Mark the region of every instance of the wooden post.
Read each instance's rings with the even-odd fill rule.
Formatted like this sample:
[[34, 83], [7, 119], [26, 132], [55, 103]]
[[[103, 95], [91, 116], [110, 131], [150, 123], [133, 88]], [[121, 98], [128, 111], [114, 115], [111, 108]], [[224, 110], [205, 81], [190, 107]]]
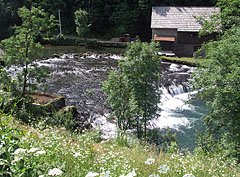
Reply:
[[58, 11], [59, 19], [60, 30], [60, 34], [62, 34], [61, 19], [60, 10], [61, 12], [60, 8]]

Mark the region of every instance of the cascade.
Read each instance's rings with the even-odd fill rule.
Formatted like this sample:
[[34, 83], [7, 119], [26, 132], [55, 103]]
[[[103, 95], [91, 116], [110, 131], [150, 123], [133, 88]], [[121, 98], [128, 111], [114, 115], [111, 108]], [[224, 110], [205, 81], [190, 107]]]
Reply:
[[[116, 68], [118, 59], [124, 59], [123, 57], [115, 55], [84, 54], [81, 57], [74, 54], [64, 54], [62, 56], [35, 61], [34, 63], [40, 66], [47, 66], [52, 69], [51, 78], [48, 79], [48, 83], [49, 87], [47, 92], [53, 94], [62, 95], [65, 97], [67, 106], [77, 106], [78, 110], [91, 113], [90, 121], [94, 128], [100, 126], [104, 138], [108, 138], [116, 135], [116, 125], [112, 122], [107, 121], [107, 116], [110, 112], [105, 105], [106, 95], [104, 95], [101, 86], [102, 82], [107, 79], [108, 70], [109, 71]], [[201, 122], [201, 117], [206, 114], [206, 109], [201, 101], [196, 101], [192, 103], [186, 103], [195, 92], [191, 92], [191, 86], [188, 81], [191, 73], [194, 71], [194, 67], [190, 67], [185, 65], [162, 62], [161, 69], [162, 78], [160, 79], [161, 103], [158, 105], [161, 109], [160, 116], [150, 122], [149, 128], [156, 129], [162, 129], [169, 128], [177, 133], [181, 146], [186, 147], [192, 146], [194, 140], [193, 135], [197, 126], [197, 123]], [[13, 67], [9, 69], [9, 73], [13, 74], [20, 70], [20, 68]], [[90, 92], [95, 94], [89, 94]]]

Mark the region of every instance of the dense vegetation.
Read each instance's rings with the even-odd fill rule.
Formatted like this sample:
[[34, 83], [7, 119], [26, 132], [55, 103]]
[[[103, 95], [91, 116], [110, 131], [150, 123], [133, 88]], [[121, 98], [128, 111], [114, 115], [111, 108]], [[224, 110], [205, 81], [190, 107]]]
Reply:
[[201, 89], [200, 96], [207, 100], [212, 109], [210, 114], [203, 119], [208, 129], [204, 142], [201, 144], [208, 149], [215, 150], [219, 148], [223, 149], [227, 155], [231, 155], [240, 159], [240, 136], [238, 132], [240, 131], [240, 111], [239, 113], [240, 99], [240, 62], [240, 27], [236, 26], [226, 32], [218, 42], [211, 42], [205, 45], [204, 46], [208, 60], [200, 65], [194, 77], [196, 89]]
[[18, 16], [22, 19], [23, 23], [19, 26], [15, 27], [14, 35], [7, 39], [1, 41], [0, 46], [2, 48], [4, 48], [3, 59], [6, 65], [6, 67], [10, 67], [11, 65], [15, 65], [20, 67], [23, 66], [22, 71], [18, 73], [17, 78], [17, 82], [13, 83], [11, 82], [11, 78], [8, 78], [6, 72], [4, 75], [4, 71], [2, 71], [0, 80], [3, 85], [4, 82], [5, 86], [2, 88], [8, 88], [11, 83], [11, 87], [15, 87], [15, 90], [19, 90], [21, 88], [20, 92], [21, 96], [25, 96], [27, 89], [30, 90], [38, 85], [31, 82], [31, 80], [35, 80], [39, 82], [44, 81], [44, 77], [43, 76], [47, 74], [46, 69], [35, 65], [29, 66], [33, 62], [34, 56], [37, 52], [37, 50], [41, 48], [40, 44], [35, 42], [38, 35], [42, 32], [46, 32], [56, 25], [54, 25], [54, 16], [47, 17], [49, 16], [41, 9], [35, 7], [31, 7], [31, 9], [25, 8], [27, 7], [23, 7], [18, 9]]
[[[104, 36], [109, 37], [118, 37], [124, 33], [130, 33], [134, 38], [137, 34], [142, 38], [150, 39], [151, 37], [150, 23], [151, 17], [151, 10], [152, 6], [199, 6], [211, 6], [216, 4], [216, 0], [167, 0], [163, 1], [153, 0], [85, 0], [87, 1], [71, 0], [66, 1], [64, 0], [45, 0], [41, 1], [35, 0], [46, 12], [55, 16], [58, 17], [58, 10], [61, 9], [61, 16], [63, 27], [63, 34], [75, 34], [74, 12], [80, 8], [88, 13], [91, 26], [89, 36], [102, 37]], [[21, 20], [17, 16], [17, 9], [23, 5], [30, 6], [31, 3], [27, 0], [0, 0], [0, 17], [1, 15], [0, 24], [1, 27], [0, 32], [0, 39], [2, 39], [12, 34], [11, 27], [16, 24], [20, 24]]]
[[[201, 34], [211, 33], [219, 30], [219, 37], [217, 41], [211, 41], [203, 45], [202, 48], [205, 52], [204, 58], [209, 60], [201, 62], [197, 70], [194, 74], [194, 85], [196, 89], [201, 90], [198, 95], [202, 98], [206, 100], [211, 108], [211, 113], [203, 118], [207, 130], [205, 135], [201, 138], [200, 145], [208, 151], [224, 151], [225, 155], [231, 156], [240, 160], [240, 137], [239, 133], [240, 123], [239, 105], [240, 87], [239, 79], [240, 73], [239, 74], [240, 66], [240, 44], [239, 40], [240, 28], [240, 2], [237, 0], [232, 1], [224, 0], [219, 0], [218, 5], [222, 7], [222, 12], [213, 16], [212, 21], [204, 23], [204, 27]], [[221, 25], [218, 24], [221, 20]]]
[[1, 114], [0, 128], [2, 137], [1, 141], [6, 144], [0, 146], [0, 176], [22, 176], [45, 177], [54, 176], [77, 177], [132, 177], [136, 176], [143, 177], [158, 177], [162, 176], [189, 177], [236, 176], [240, 175], [239, 167], [235, 160], [227, 160], [223, 154], [217, 153], [206, 154], [200, 148], [193, 153], [183, 153], [177, 150], [174, 146], [170, 147], [168, 152], [160, 152], [154, 147], [142, 145], [132, 137], [118, 138], [114, 140], [102, 141], [98, 131], [92, 132], [87, 131], [82, 134], [69, 133], [63, 128], [53, 128], [49, 127], [44, 129], [40, 125], [36, 128], [23, 125], [14, 119], [9, 115], [5, 115]]

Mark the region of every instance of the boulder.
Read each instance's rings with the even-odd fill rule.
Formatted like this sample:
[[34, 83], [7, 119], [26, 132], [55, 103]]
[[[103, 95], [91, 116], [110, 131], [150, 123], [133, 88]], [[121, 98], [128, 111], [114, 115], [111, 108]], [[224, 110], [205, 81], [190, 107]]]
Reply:
[[52, 111], [58, 111], [66, 106], [65, 104], [65, 100], [63, 96], [59, 96], [50, 102], [44, 105], [46, 109], [46, 110], [51, 112]]
[[81, 132], [86, 129], [88, 129], [92, 128], [92, 126], [89, 121], [91, 116], [89, 112], [78, 112], [76, 116], [75, 115], [76, 128]]
[[67, 114], [65, 113], [71, 112], [74, 117], [77, 113], [77, 109], [76, 106], [67, 106], [65, 107], [64, 107], [60, 110], [57, 112], [60, 114]]

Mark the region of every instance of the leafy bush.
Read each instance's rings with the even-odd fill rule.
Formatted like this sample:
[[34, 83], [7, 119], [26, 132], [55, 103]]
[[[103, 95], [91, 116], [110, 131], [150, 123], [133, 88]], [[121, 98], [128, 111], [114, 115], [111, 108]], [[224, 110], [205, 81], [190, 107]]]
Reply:
[[240, 108], [239, 110], [240, 101], [239, 103], [240, 97], [240, 59], [239, 55], [240, 47], [240, 26], [233, 28], [224, 34], [219, 41], [213, 41], [208, 43], [203, 46], [206, 52], [206, 58], [209, 59], [205, 62], [202, 62], [195, 73], [194, 78], [194, 85], [196, 89], [200, 90], [199, 95], [203, 98], [208, 100], [209, 107], [211, 107], [211, 111], [210, 114], [204, 117], [204, 122], [207, 129], [207, 137], [210, 137], [210, 139], [216, 141], [212, 144], [218, 144], [223, 147], [224, 147], [226, 155], [230, 155], [235, 157], [240, 160], [240, 134], [235, 132], [240, 132]]
[[95, 39], [93, 40], [87, 40], [85, 46], [88, 48], [95, 48], [99, 47], [98, 41]]
[[83, 40], [79, 39], [67, 38], [55, 38], [51, 39], [49, 38], [45, 38], [42, 43], [43, 44], [59, 45], [68, 46], [78, 46], [83, 45]]
[[67, 130], [74, 131], [76, 126], [76, 123], [71, 112], [68, 112], [64, 114], [58, 113], [56, 113], [52, 115], [50, 115], [46, 117], [44, 117], [42, 121], [43, 121], [45, 126], [58, 127], [64, 126], [66, 129]]

